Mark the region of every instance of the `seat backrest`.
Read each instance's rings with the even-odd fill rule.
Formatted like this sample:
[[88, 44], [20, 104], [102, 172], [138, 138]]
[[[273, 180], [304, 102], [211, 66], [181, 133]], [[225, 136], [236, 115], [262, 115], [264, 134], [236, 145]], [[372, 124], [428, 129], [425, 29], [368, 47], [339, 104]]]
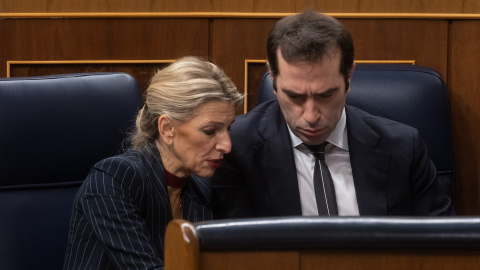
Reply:
[[[435, 70], [422, 66], [402, 64], [357, 64], [351, 80], [351, 89], [347, 96], [347, 104], [355, 106], [372, 114], [391, 119], [414, 127], [418, 129], [427, 146], [429, 154], [437, 169], [439, 181], [446, 193], [453, 199], [454, 195], [454, 168], [450, 121], [450, 114], [449, 103], [446, 86], [441, 75]], [[263, 76], [258, 93], [257, 104], [276, 98], [273, 92], [272, 81], [268, 72]]]
[[120, 153], [123, 141], [134, 122], [141, 100], [141, 95], [136, 81], [132, 76], [122, 73], [84, 73], [34, 77], [0, 78], [0, 269], [61, 269], [66, 246], [73, 201], [78, 188], [94, 163], [106, 157]]

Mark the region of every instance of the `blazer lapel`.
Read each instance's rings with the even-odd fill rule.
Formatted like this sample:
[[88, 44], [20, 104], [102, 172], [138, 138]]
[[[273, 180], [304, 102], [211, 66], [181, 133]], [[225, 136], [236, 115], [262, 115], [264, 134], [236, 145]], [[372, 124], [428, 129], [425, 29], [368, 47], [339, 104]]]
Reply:
[[[184, 197], [183, 201], [184, 205], [184, 212], [183, 217], [192, 222], [207, 220], [212, 219], [211, 211], [204, 211], [211, 203], [210, 199], [211, 197], [211, 190], [207, 186], [207, 179], [202, 179], [192, 174], [191, 180], [184, 189]], [[198, 183], [201, 181], [205, 181], [205, 183]], [[199, 216], [201, 218], [199, 221]]]
[[350, 112], [357, 109], [346, 106], [348, 139], [351, 165], [360, 215], [387, 215], [387, 198], [386, 190], [389, 174], [390, 153], [376, 147], [381, 137], [367, 125], [364, 120], [357, 112], [353, 113]]
[[281, 213], [284, 215], [302, 215], [296, 170], [293, 152], [287, 126], [279, 107], [277, 102], [265, 116], [265, 122], [262, 129], [258, 133], [264, 138], [265, 142], [253, 148], [256, 160], [259, 165], [259, 173], [262, 176], [254, 181], [264, 181], [267, 188], [264, 194], [268, 194], [268, 198], [265, 198], [265, 209], [259, 210], [271, 216]]

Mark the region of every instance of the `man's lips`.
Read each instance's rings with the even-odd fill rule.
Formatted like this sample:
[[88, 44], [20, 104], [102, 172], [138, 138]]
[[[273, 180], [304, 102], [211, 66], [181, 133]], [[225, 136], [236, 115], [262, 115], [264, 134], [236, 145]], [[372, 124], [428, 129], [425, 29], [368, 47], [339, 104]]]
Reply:
[[212, 160], [207, 160], [208, 164], [213, 168], [215, 168], [215, 169], [220, 167], [221, 165], [221, 159], [210, 159]]
[[318, 136], [322, 134], [322, 129], [300, 129], [301, 133], [302, 133], [306, 136], [311, 137]]

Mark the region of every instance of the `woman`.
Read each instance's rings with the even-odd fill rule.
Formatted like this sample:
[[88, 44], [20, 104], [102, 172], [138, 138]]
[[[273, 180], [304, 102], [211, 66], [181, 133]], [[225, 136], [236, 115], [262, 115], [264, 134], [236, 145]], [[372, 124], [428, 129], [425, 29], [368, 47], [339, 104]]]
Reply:
[[212, 219], [210, 199], [211, 187], [205, 178], [211, 177], [220, 164], [224, 154], [231, 151], [231, 142], [227, 131], [234, 120], [236, 106], [242, 102], [243, 97], [222, 70], [210, 63], [195, 57], [185, 57], [170, 65], [153, 76], [151, 83], [146, 93], [145, 104], [138, 114], [136, 122], [136, 131], [130, 138], [132, 149], [123, 154], [103, 160], [94, 165], [76, 196], [64, 269], [163, 269], [164, 245], [164, 235], [168, 222], [175, 218], [182, 218], [193, 222]]

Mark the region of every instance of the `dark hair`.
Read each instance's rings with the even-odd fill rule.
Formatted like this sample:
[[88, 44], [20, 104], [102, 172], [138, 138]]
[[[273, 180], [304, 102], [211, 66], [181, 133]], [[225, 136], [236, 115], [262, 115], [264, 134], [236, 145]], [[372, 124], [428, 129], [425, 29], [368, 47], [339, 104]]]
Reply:
[[349, 84], [348, 78], [354, 62], [354, 48], [352, 36], [346, 27], [338, 20], [326, 15], [321, 14], [315, 11], [308, 11], [295, 15], [286, 17], [277, 22], [273, 29], [269, 33], [267, 41], [267, 50], [268, 64], [272, 73], [274, 90], [276, 90], [276, 78], [279, 73], [277, 51], [279, 47], [283, 58], [288, 63], [314, 62], [319, 60], [333, 48], [340, 48], [341, 52], [341, 56], [340, 71], [344, 76], [346, 90], [348, 90]]

